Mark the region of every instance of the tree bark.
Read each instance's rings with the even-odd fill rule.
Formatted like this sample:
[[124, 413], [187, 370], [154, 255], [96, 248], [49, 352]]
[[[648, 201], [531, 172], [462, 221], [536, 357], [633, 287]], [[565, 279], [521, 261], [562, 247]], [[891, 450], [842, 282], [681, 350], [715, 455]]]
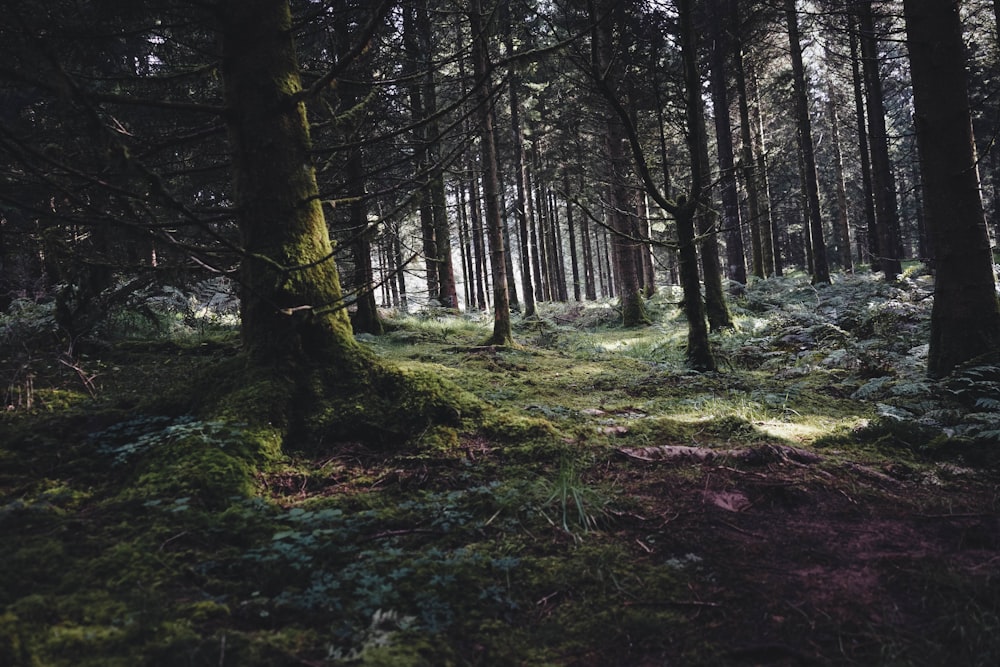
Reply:
[[914, 97], [915, 118], [924, 192], [924, 207], [935, 250], [935, 295], [932, 313], [928, 372], [931, 377], [942, 377], [962, 363], [1000, 350], [1000, 314], [979, 180], [968, 93], [967, 76], [959, 0], [904, 0], [904, 12]]
[[242, 334], [245, 351], [253, 364], [276, 365], [306, 360], [349, 372], [363, 354], [355, 342], [341, 293], [340, 282], [310, 156], [311, 144], [304, 103], [296, 99], [302, 90], [291, 30], [291, 14], [286, 0], [228, 0], [224, 9], [223, 79], [234, 175], [235, 199], [245, 255], [241, 269]]
[[678, 5], [679, 24], [681, 33], [681, 51], [684, 73], [688, 147], [691, 164], [691, 199], [696, 208], [695, 219], [701, 239], [700, 244], [700, 255], [705, 294], [705, 307], [711, 331], [719, 331], [733, 326], [722, 283], [722, 271], [719, 259], [717, 217], [711, 207], [711, 186], [708, 181], [709, 167], [708, 139], [701, 90], [701, 79], [697, 65], [698, 42], [691, 0], [682, 0]]
[[871, 0], [861, 0], [855, 4], [859, 20], [863, 70], [866, 86], [866, 103], [876, 216], [876, 227], [878, 236], [879, 266], [886, 280], [894, 280], [902, 271], [900, 257], [900, 226], [898, 208], [896, 200], [896, 186], [889, 153], [883, 93]]
[[[623, 118], [612, 109], [607, 115], [604, 147], [610, 169], [609, 206], [610, 226], [613, 231], [611, 239], [612, 258], [615, 266], [623, 326], [631, 327], [649, 324], [642, 293], [632, 222], [629, 218], [630, 211], [628, 191], [631, 171]], [[620, 17], [623, 7], [614, 3], [603, 3], [600, 12], [591, 12], [592, 16], [600, 19], [593, 36], [596, 40], [594, 66], [598, 75], [604, 79], [604, 84], [613, 87], [619, 79], [620, 58], [613, 52], [615, 27], [620, 24]]]
[[[774, 243], [766, 183], [766, 166], [763, 160], [761, 141], [760, 112], [751, 114], [742, 42], [736, 31], [733, 53], [741, 136], [741, 150], [740, 165], [746, 188], [750, 220], [753, 275], [762, 279], [774, 274]], [[739, 19], [738, 0], [731, 0], [731, 20], [735, 25]], [[754, 104], [759, 106], [759, 100], [754, 99]]]
[[365, 198], [365, 170], [363, 153], [361, 147], [353, 147], [347, 156], [347, 194], [350, 201], [350, 220], [348, 232], [352, 239], [352, 253], [354, 261], [355, 313], [352, 324], [353, 331], [379, 335], [384, 332], [384, 326], [375, 303], [374, 286], [374, 277], [371, 260], [371, 238], [372, 230], [368, 230], [367, 205]]
[[[508, 94], [509, 100], [512, 150], [514, 161], [513, 167], [516, 187], [515, 212], [521, 251], [520, 269], [524, 310], [523, 314], [526, 318], [536, 316], [535, 294], [532, 283], [528, 221], [526, 209], [525, 160], [524, 140], [521, 127], [519, 94], [520, 80], [517, 67], [512, 62], [508, 71]], [[503, 2], [502, 7], [503, 17], [504, 39], [508, 55], [513, 54], [513, 32], [512, 19], [508, 2]]]
[[793, 74], [793, 91], [798, 130], [798, 139], [804, 165], [804, 185], [807, 197], [807, 215], [812, 251], [812, 283], [817, 284], [830, 284], [830, 278], [825, 245], [819, 197], [818, 177], [809, 111], [809, 100], [806, 82], [796, 4], [796, 0], [785, 0], [785, 10]]
[[836, 220], [835, 227], [837, 231], [838, 247], [838, 252], [842, 269], [849, 272], [853, 269], [847, 197], [837, 107], [836, 92], [832, 80], [828, 85], [828, 94], [827, 113], [830, 122], [833, 153], [835, 186], [836, 192]]
[[488, 239], [493, 290], [494, 328], [486, 344], [498, 346], [512, 345], [513, 341], [502, 226], [503, 222], [499, 210], [499, 180], [492, 105], [491, 69], [488, 59], [487, 34], [483, 27], [480, 0], [470, 0], [468, 15], [471, 30], [473, 63], [476, 82], [475, 96], [480, 133], [480, 145], [482, 153], [482, 186], [486, 228]]
[[726, 245], [727, 274], [729, 278], [742, 284], [747, 282], [746, 266], [742, 236], [742, 225], [737, 187], [732, 131], [730, 116], [727, 70], [732, 50], [732, 27], [730, 23], [732, 14], [722, 3], [730, 0], [712, 0], [709, 7], [708, 18], [712, 42], [710, 76], [722, 205], [722, 227]]
[[571, 273], [573, 289], [573, 299], [578, 302], [582, 301], [580, 266], [579, 265], [579, 256], [577, 252], [577, 242], [572, 203], [568, 200], [569, 186], [569, 176], [568, 171], [563, 170], [563, 186], [566, 199], [565, 201], [569, 247], [569, 251], [571, 264]]
[[854, 92], [856, 124], [858, 135], [858, 153], [861, 171], [862, 208], [865, 216], [864, 236], [866, 243], [859, 243], [858, 262], [869, 264], [874, 269], [878, 255], [878, 236], [872, 177], [865, 105], [864, 85], [859, 49], [856, 11], [848, 14], [853, 88]]

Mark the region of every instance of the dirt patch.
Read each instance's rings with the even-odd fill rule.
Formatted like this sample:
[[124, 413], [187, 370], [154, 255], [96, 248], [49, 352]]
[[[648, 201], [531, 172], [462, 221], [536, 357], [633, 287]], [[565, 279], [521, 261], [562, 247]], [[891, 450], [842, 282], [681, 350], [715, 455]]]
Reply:
[[[641, 465], [620, 463], [617, 478], [643, 505], [642, 515], [658, 525], [635, 536], [650, 559], [697, 558], [699, 575], [691, 585], [702, 605], [690, 617], [701, 629], [685, 639], [697, 643], [707, 633], [722, 651], [714, 657], [718, 664], [794, 665], [803, 664], [878, 664], [900, 634], [910, 635], [948, 622], [948, 610], [934, 603], [936, 582], [994, 580], [1000, 573], [1000, 516], [988, 509], [990, 500], [969, 487], [944, 490], [909, 481], [896, 481], [845, 465], [814, 467], [785, 463], [749, 470], [709, 464]], [[914, 653], [902, 664], [932, 664]]]

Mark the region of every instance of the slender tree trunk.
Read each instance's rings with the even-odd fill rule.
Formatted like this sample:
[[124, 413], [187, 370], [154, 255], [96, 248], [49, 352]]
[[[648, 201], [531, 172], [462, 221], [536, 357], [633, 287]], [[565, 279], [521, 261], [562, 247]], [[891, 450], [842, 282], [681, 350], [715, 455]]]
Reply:
[[[761, 176], [758, 172], [756, 153], [756, 133], [752, 124], [746, 81], [742, 43], [737, 33], [734, 42], [733, 54], [734, 62], [734, 73], [740, 122], [741, 142], [741, 150], [740, 165], [747, 193], [747, 205], [750, 218], [750, 231], [752, 258], [751, 266], [753, 275], [759, 278], [766, 278], [773, 269], [772, 242], [769, 223], [764, 217], [761, 202], [762, 195], [760, 185]], [[735, 24], [739, 19], [738, 0], [730, 0], [730, 20]]]
[[352, 253], [354, 260], [354, 284], [357, 291], [355, 299], [355, 315], [353, 321], [353, 328], [356, 333], [383, 334], [384, 327], [375, 302], [374, 287], [374, 278], [371, 261], [371, 232], [368, 228], [368, 215], [365, 194], [365, 170], [363, 153], [361, 147], [355, 147], [349, 153], [346, 160], [347, 184], [347, 194], [350, 200], [350, 220], [348, 233], [352, 239]]
[[475, 291], [476, 287], [476, 273], [473, 252], [465, 185], [463, 180], [459, 178], [458, 189], [458, 200], [459, 232], [462, 270], [464, 279], [464, 288], [466, 309], [470, 311], [478, 307]]
[[[555, 301], [556, 297], [551, 274], [551, 266], [549, 260], [548, 240], [549, 232], [549, 218], [544, 193], [544, 186], [536, 182], [534, 187], [535, 209], [535, 214], [537, 234], [538, 263], [539, 261], [542, 292], [542, 300], [547, 301]], [[537, 174], [542, 170], [538, 169], [533, 173]]]
[[827, 111], [830, 122], [835, 176], [836, 200], [836, 227], [838, 239], [838, 248], [842, 269], [849, 272], [853, 269], [847, 196], [837, 108], [836, 93], [832, 80], [828, 85], [828, 97]]
[[[409, 95], [411, 118], [414, 124], [412, 135], [414, 146], [413, 154], [414, 171], [424, 179], [429, 172], [430, 166], [428, 128], [424, 121], [427, 117], [424, 100], [424, 92], [423, 75], [420, 69], [422, 63], [429, 59], [429, 44], [424, 44], [418, 24], [418, 3], [403, 8], [403, 40], [404, 48], [413, 66], [413, 81], [409, 86]], [[429, 186], [422, 186], [417, 196], [425, 270], [425, 278], [429, 298], [436, 299], [439, 293], [437, 261], [438, 250], [435, 239], [435, 223], [433, 205]]]
[[545, 292], [542, 276], [542, 264], [540, 260], [540, 254], [542, 250], [539, 246], [538, 217], [534, 208], [534, 191], [531, 165], [525, 163], [526, 212], [529, 229], [529, 240], [530, 258], [534, 280], [534, 289], [537, 300], [546, 301], [548, 297]]
[[691, 198], [679, 197], [674, 213], [677, 225], [680, 280], [684, 296], [684, 308], [688, 321], [688, 337], [686, 355], [688, 365], [695, 370], [704, 371], [716, 370], [716, 363], [709, 344], [705, 304], [702, 300], [697, 267], [698, 262], [694, 231], [695, 218], [704, 206], [701, 200], [707, 162], [701, 151], [705, 129], [703, 112], [701, 106], [701, 83], [697, 68], [697, 40], [694, 26], [692, 0], [678, 0], [677, 4], [685, 87], [688, 138], [691, 167]]
[[796, 0], [785, 0], [785, 8], [793, 75], [794, 102], [797, 120], [799, 144], [805, 169], [804, 182], [807, 198], [809, 230], [812, 243], [812, 280], [814, 284], [830, 284], [830, 276], [827, 262], [819, 197], [818, 177], [809, 111], [809, 100], [804, 68], [796, 5]]
[[865, 107], [864, 81], [862, 72], [856, 12], [850, 12], [848, 16], [849, 22], [849, 35], [855, 106], [859, 159], [861, 170], [862, 207], [865, 216], [864, 237], [866, 241], [863, 247], [863, 253], [859, 251], [858, 258], [859, 262], [869, 264], [874, 271], [878, 256], [878, 235], [871, 165], [867, 127], [867, 114]]
[[879, 266], [886, 280], [894, 280], [902, 271], [900, 257], [900, 226], [898, 208], [896, 200], [896, 187], [889, 153], [882, 82], [879, 70], [879, 62], [871, 0], [861, 0], [855, 4], [859, 19], [863, 71], [866, 84], [866, 105], [872, 165], [873, 189], [875, 202], [879, 255]]
[[643, 293], [646, 298], [650, 298], [655, 295], [657, 288], [651, 241], [651, 231], [647, 199], [645, 193], [641, 191], [637, 193], [639, 205], [637, 222], [638, 226], [637, 233], [640, 240], [638, 245], [639, 261], [642, 268], [642, 279]]
[[604, 280], [604, 296], [608, 298], [613, 298], [617, 296], [618, 292], [618, 287], [612, 265], [612, 257], [611, 244], [607, 227], [607, 216], [606, 218], [605, 225], [601, 228], [599, 237], [600, 243], [600, 254], [599, 259], [601, 263]]
[[628, 195], [626, 179], [629, 175], [629, 159], [624, 150], [624, 133], [621, 127], [621, 121], [615, 116], [609, 116], [607, 137], [605, 148], [609, 157], [611, 172], [610, 209], [611, 227], [614, 232], [611, 237], [611, 247], [618, 286], [618, 293], [622, 311], [622, 326], [631, 327], [649, 324], [642, 297], [642, 292], [636, 260], [635, 241], [631, 240], [633, 225], [628, 216]]
[[[803, 160], [800, 160], [800, 212], [799, 219], [808, 219], [808, 212], [810, 204], [809, 199], [810, 195], [807, 184], [806, 168]], [[809, 273], [814, 275], [814, 260], [812, 240], [812, 231], [809, 224], [803, 226], [802, 238], [803, 256]]]
[[569, 243], [569, 250], [571, 265], [571, 273], [573, 289], [573, 299], [578, 302], [582, 300], [580, 267], [579, 266], [579, 257], [577, 251], [577, 243], [572, 204], [568, 199], [570, 182], [568, 172], [564, 170], [563, 175], [563, 186], [566, 196], [565, 202]]
[[767, 162], [767, 152], [764, 128], [764, 114], [755, 70], [751, 70], [749, 80], [752, 85], [751, 96], [754, 104], [750, 107], [750, 126], [752, 134], [751, 140], [756, 161], [754, 169], [761, 221], [762, 247], [762, 259], [766, 276], [782, 276], [783, 271], [781, 250], [783, 246], [778, 222], [773, 213], [770, 188], [769, 166]]
[[426, 118], [422, 133], [425, 141], [424, 156], [429, 170], [428, 181], [424, 196], [430, 212], [429, 221], [431, 226], [433, 242], [424, 249], [435, 254], [427, 256], [434, 271], [433, 285], [429, 283], [430, 293], [444, 308], [457, 308], [458, 304], [451, 245], [451, 230], [447, 213], [447, 202], [443, 172], [440, 164], [440, 130], [437, 118], [437, 89], [433, 59], [433, 28], [427, 6], [427, 0], [417, 0], [415, 4], [416, 28], [420, 46], [419, 50], [422, 69], [422, 111]]
[[[505, 215], [501, 212], [501, 219], [502, 223], [501, 228], [503, 240], [505, 267], [506, 274], [510, 308], [512, 312], [520, 312], [520, 306], [516, 286], [517, 280], [515, 274], [511, 246], [510, 228]], [[505, 212], [507, 208], [505, 191], [501, 186], [500, 191], [500, 211]]]
[[399, 306], [405, 314], [409, 308], [406, 280], [405, 261], [402, 252], [402, 246], [399, 227], [397, 225], [393, 231], [392, 240], [392, 251], [394, 258], [394, 267], [396, 271], [397, 290], [399, 295]]
[[499, 208], [499, 181], [497, 155], [494, 130], [494, 118], [491, 101], [491, 67], [488, 60], [487, 34], [483, 26], [480, 0], [470, 0], [468, 14], [472, 38], [472, 53], [476, 83], [476, 93], [477, 111], [481, 134], [481, 145], [483, 168], [483, 185], [484, 207], [490, 254], [490, 263], [493, 286], [494, 327], [488, 345], [505, 346], [513, 343], [510, 314], [510, 309], [502, 228], [502, 221]]
[[932, 313], [928, 373], [933, 377], [945, 376], [960, 364], [986, 354], [996, 354], [1000, 348], [1000, 312], [980, 188], [968, 93], [968, 78], [958, 0], [904, 0], [904, 11], [914, 97], [915, 118], [924, 192], [924, 206], [935, 249], [935, 295]]
[[691, 163], [691, 186], [692, 198], [697, 208], [694, 217], [701, 237], [700, 254], [705, 294], [705, 307], [710, 327], [714, 331], [732, 327], [732, 322], [726, 302], [722, 281], [722, 271], [719, 259], [717, 219], [710, 205], [711, 194], [708, 140], [701, 90], [701, 79], [697, 67], [698, 42], [690, 0], [678, 3], [678, 11], [681, 34], [681, 55], [684, 65], [688, 146]]
[[[525, 196], [526, 191], [525, 178], [525, 154], [520, 115], [519, 89], [520, 83], [518, 68], [512, 62], [508, 71], [508, 89], [514, 176], [516, 188], [515, 210], [521, 251], [520, 271], [524, 306], [524, 318], [536, 316], [535, 294], [532, 283], [531, 264], [529, 253], [529, 235]], [[501, 7], [503, 14], [504, 38], [508, 55], [513, 53], [513, 32], [512, 21], [509, 9], [509, 2], [504, 2]]]
[[708, 8], [709, 31], [711, 40], [711, 66], [710, 73], [712, 98], [722, 204], [722, 218], [721, 223], [726, 244], [727, 275], [731, 279], [742, 284], [747, 283], [746, 266], [742, 236], [742, 225], [737, 187], [727, 76], [729, 59], [732, 49], [730, 18], [732, 14], [728, 9], [729, 0], [712, 0]]
[[481, 201], [478, 171], [473, 169], [470, 184], [470, 200], [469, 204], [470, 216], [472, 222], [471, 231], [473, 244], [476, 291], [476, 300], [478, 309], [484, 311], [488, 309], [488, 305], [485, 290], [485, 277], [487, 262], [483, 239], [483, 225], [480, 205]]
[[563, 244], [562, 231], [558, 211], [558, 203], [556, 191], [549, 189], [549, 206], [552, 216], [552, 228], [553, 236], [552, 240], [554, 272], [557, 277], [559, 300], [566, 303], [569, 299], [565, 267], [565, 250]]
[[[704, 200], [696, 216], [696, 221], [699, 233], [702, 237], [701, 246], [702, 279], [704, 284], [706, 312], [711, 331], [719, 331], [734, 327], [726, 300], [722, 279], [722, 268], [720, 263], [718, 217], [714, 210], [707, 205], [711, 198], [712, 189], [710, 184], [700, 188]], [[697, 146], [692, 146], [692, 151], [700, 152], [699, 182], [707, 175], [709, 162], [708, 138], [704, 120], [704, 111], [701, 107], [699, 94], [699, 102], [693, 105], [699, 108], [697, 122], [701, 129], [690, 139], [697, 142]], [[691, 105], [691, 97], [687, 102]]]
[[[595, 279], [595, 271], [594, 252], [591, 238], [592, 236], [588, 217], [585, 215], [581, 217], [581, 230], [584, 272], [584, 290], [586, 298], [592, 301], [597, 299], [597, 283]], [[580, 178], [581, 184], [579, 191], [583, 192], [582, 181], [583, 177], [581, 173]]]

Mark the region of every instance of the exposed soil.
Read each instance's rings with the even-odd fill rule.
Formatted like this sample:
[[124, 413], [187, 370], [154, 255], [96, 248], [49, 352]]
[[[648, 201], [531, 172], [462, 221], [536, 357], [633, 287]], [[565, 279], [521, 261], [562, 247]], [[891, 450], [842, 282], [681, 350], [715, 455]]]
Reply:
[[[706, 634], [721, 648], [723, 662], [735, 664], [800, 665], [819, 664], [877, 664], [899, 658], [924, 665], [920, 655], [887, 656], [886, 635], [934, 632], [938, 637], [948, 612], [928, 597], [931, 591], [912, 588], [910, 584], [927, 576], [954, 577], [995, 589], [1000, 569], [1000, 517], [995, 510], [995, 490], [988, 485], [977, 490], [973, 471], [965, 471], [961, 487], [929, 487], [923, 482], [896, 479], [879, 470], [838, 465], [834, 469], [777, 463], [758, 469], [740, 469], [718, 464], [703, 464], [684, 482], [667, 470], [615, 463], [606, 472], [642, 501], [645, 518], [632, 521], [624, 536], [638, 546], [636, 557], [655, 559], [690, 553], [701, 557], [697, 567], [713, 575], [692, 583], [690, 600], [658, 601], [685, 608], [691, 624], [687, 642], [703, 641]], [[962, 639], [958, 630], [946, 638], [956, 643], [956, 658], [962, 654]], [[675, 664], [669, 651], [645, 664]]]

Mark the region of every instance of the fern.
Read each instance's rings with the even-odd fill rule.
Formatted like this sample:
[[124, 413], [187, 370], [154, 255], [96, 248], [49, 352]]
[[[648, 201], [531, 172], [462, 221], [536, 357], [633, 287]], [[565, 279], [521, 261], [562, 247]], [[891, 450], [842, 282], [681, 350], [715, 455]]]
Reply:
[[976, 407], [994, 411], [1000, 411], [1000, 399], [989, 397], [980, 397], [976, 399], [975, 405]]
[[851, 397], [856, 400], [866, 400], [881, 394], [886, 387], [893, 379], [888, 376], [884, 376], [874, 378], [870, 380], [856, 390]]

